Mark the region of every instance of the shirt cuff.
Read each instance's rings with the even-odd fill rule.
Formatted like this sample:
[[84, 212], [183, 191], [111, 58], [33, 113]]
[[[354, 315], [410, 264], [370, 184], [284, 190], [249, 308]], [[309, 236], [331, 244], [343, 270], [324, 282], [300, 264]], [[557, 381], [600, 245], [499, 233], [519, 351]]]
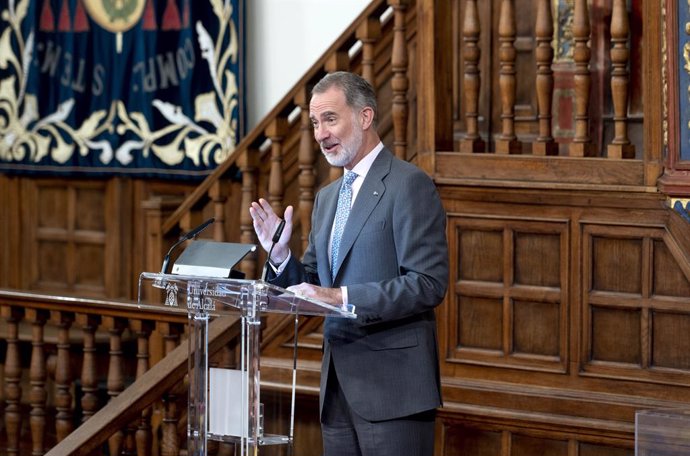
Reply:
[[278, 276], [283, 272], [287, 264], [291, 257], [291, 251], [288, 251], [288, 255], [285, 260], [279, 264], [274, 263], [269, 257], [269, 263], [275, 274]]

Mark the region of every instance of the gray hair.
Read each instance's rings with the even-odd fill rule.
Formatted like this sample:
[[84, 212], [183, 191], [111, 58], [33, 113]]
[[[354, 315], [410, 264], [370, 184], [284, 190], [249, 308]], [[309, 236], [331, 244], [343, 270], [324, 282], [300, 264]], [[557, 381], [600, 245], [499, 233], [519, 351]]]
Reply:
[[359, 75], [349, 72], [340, 71], [328, 74], [319, 81], [312, 89], [312, 95], [324, 93], [332, 87], [336, 87], [342, 90], [345, 96], [347, 105], [356, 110], [360, 110], [368, 107], [372, 109], [374, 113], [373, 125], [376, 125], [378, 118], [377, 100], [375, 92], [371, 84]]

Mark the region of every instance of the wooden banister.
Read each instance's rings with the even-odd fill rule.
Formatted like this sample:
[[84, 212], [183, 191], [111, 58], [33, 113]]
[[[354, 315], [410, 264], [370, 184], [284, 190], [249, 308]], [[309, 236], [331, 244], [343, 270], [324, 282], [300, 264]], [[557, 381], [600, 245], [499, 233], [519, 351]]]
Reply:
[[[92, 417], [49, 451], [45, 456], [75, 456], [88, 455], [111, 436], [114, 429], [121, 429], [140, 416], [143, 411], [160, 398], [162, 393], [169, 390], [182, 381], [187, 371], [188, 349], [186, 344], [180, 345], [167, 356], [135, 381], [131, 386], [115, 397]], [[208, 353], [216, 352], [238, 335], [239, 329], [238, 320], [234, 318], [220, 318], [209, 323], [208, 338]]]
[[298, 81], [276, 105], [237, 146], [225, 161], [216, 168], [162, 224], [162, 233], [167, 233], [174, 229], [180, 222], [184, 214], [188, 212], [194, 207], [199, 205], [201, 201], [207, 199], [212, 186], [232, 169], [236, 166], [241, 155], [251, 150], [258, 150], [266, 138], [265, 133], [277, 119], [283, 118], [295, 108], [294, 100], [305, 87], [309, 87], [327, 71], [331, 71], [328, 63], [334, 55], [340, 55], [348, 62], [339, 64], [346, 69], [350, 68], [352, 57], [348, 55], [348, 51], [357, 40], [357, 33], [363, 24], [372, 19], [379, 20], [388, 7], [386, 0], [374, 0], [352, 23], [344, 32], [305, 73], [303, 77]]

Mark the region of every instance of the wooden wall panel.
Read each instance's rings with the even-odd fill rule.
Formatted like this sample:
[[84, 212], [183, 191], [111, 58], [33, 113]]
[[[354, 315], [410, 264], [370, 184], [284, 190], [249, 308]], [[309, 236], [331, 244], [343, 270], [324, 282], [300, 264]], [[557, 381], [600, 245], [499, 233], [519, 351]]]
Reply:
[[[614, 375], [657, 383], [677, 382], [682, 377], [690, 383], [687, 335], [690, 308], [687, 301], [689, 284], [679, 264], [683, 259], [674, 257], [665, 230], [654, 226], [625, 226], [605, 224], [584, 224], [583, 229], [583, 262], [585, 273], [583, 319], [583, 368], [589, 375], [608, 376]], [[674, 370], [673, 376], [666, 375], [661, 368]]]
[[[25, 281], [30, 289], [88, 296], [107, 296], [104, 279], [108, 271], [106, 260], [106, 227], [112, 222], [106, 219], [108, 190], [106, 182], [90, 181], [73, 181], [42, 179], [27, 180], [23, 184], [27, 196], [23, 214], [28, 228], [24, 244], [28, 253], [25, 265], [28, 269]], [[119, 243], [119, 238], [110, 241]], [[79, 271], [89, 271], [82, 275]]]
[[651, 326], [652, 338], [651, 343], [652, 347], [650, 365], [655, 368], [664, 368], [690, 371], [690, 315], [686, 313], [687, 314], [658, 311], [654, 311], [652, 318], [652, 328]]
[[544, 429], [540, 424], [538, 428], [519, 427], [527, 423], [483, 420], [479, 422], [465, 422], [459, 423], [442, 415], [438, 428], [436, 454], [451, 456], [530, 456], [538, 455], [553, 456], [633, 456], [634, 452], [631, 442], [623, 442], [613, 438], [569, 432], [563, 428], [555, 426], [550, 429]]
[[650, 193], [566, 191], [550, 193], [527, 189], [465, 188], [450, 184], [439, 186], [448, 216], [448, 235], [451, 254], [451, 290], [438, 313], [445, 406], [439, 411], [439, 454], [490, 455], [560, 454], [570, 456], [633, 455], [635, 411], [689, 403], [686, 390], [690, 384], [690, 309], [687, 253], [679, 246], [690, 233], [690, 225], [668, 224], [674, 218], [660, 196]]
[[677, 268], [677, 262], [673, 257], [670, 250], [663, 240], [655, 240], [653, 243], [653, 274], [652, 293], [656, 295], [662, 295], [678, 297], [686, 297], [690, 296], [690, 282], [684, 275], [681, 269]]
[[79, 179], [15, 177], [0, 175], [1, 203], [0, 234], [11, 241], [3, 246], [0, 263], [0, 286], [89, 297], [136, 299], [138, 275], [144, 270], [143, 242], [146, 223], [141, 202], [153, 196], [185, 196], [193, 190], [195, 184], [115, 178], [94, 180]]
[[531, 221], [520, 218], [494, 216], [484, 217], [468, 214], [452, 214], [449, 221], [450, 243], [452, 250], [457, 252], [457, 262], [451, 266], [451, 275], [454, 279], [454, 291], [449, 300], [447, 361], [451, 362], [508, 365], [525, 369], [546, 369], [562, 373], [566, 369], [567, 349], [564, 333], [567, 304], [566, 289], [562, 286], [568, 275], [568, 225], [562, 220], [547, 221], [542, 218]]

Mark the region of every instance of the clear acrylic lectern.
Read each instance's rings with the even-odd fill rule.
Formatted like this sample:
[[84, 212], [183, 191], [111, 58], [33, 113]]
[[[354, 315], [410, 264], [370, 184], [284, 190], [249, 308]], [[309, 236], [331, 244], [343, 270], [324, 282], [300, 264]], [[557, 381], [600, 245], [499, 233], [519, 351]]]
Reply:
[[635, 456], [686, 456], [690, 454], [690, 410], [686, 408], [672, 408], [666, 409], [638, 410], [635, 416]]
[[[281, 313], [295, 315], [295, 332], [299, 315], [356, 318], [353, 306], [344, 309], [296, 295], [282, 288], [260, 281], [191, 276], [143, 272], [139, 280], [139, 307], [164, 307], [176, 312], [183, 308], [187, 312], [189, 324], [189, 369], [188, 454], [192, 456], [206, 456], [207, 440], [234, 442], [240, 445], [242, 455], [255, 454], [261, 445], [292, 445], [294, 428], [295, 389], [296, 375], [296, 336], [295, 341], [292, 378], [292, 400], [289, 432], [287, 436], [264, 433], [262, 404], [260, 398], [260, 340], [261, 316], [265, 313]], [[207, 347], [209, 318], [235, 315], [241, 318], [241, 352], [239, 369], [227, 372], [209, 372]], [[210, 410], [214, 418], [209, 424], [209, 394], [215, 394], [214, 403], [230, 399], [232, 410], [222, 410], [220, 415]], [[220, 423], [231, 414], [238, 418], [230, 423]], [[161, 290], [162, 293], [148, 293], [151, 288]], [[157, 296], [161, 299], [149, 298], [145, 296]]]

